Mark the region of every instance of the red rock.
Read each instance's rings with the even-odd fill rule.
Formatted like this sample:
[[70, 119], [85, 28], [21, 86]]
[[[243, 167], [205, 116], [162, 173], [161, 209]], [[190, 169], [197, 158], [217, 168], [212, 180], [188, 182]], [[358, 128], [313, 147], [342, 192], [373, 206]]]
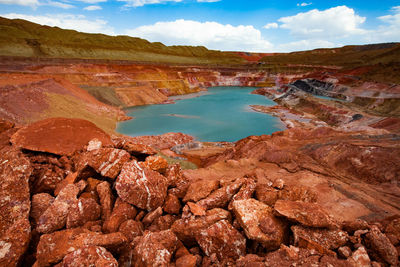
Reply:
[[148, 230], [154, 232], [158, 231], [162, 231], [170, 229], [173, 223], [178, 219], [177, 216], [168, 214], [167, 215], [158, 217], [158, 218], [154, 220], [152, 224], [148, 227]]
[[277, 189], [283, 189], [284, 187], [284, 181], [281, 179], [277, 179], [273, 182], [272, 187], [273, 187]]
[[349, 264], [355, 267], [371, 267], [371, 262], [366, 250], [362, 245], [361, 247], [356, 250], [348, 260]]
[[254, 254], [248, 254], [245, 256], [243, 256], [239, 258], [236, 262], [236, 266], [239, 267], [265, 267], [266, 265], [266, 263], [264, 263], [264, 258]]
[[46, 193], [39, 193], [41, 194], [36, 194], [32, 196], [32, 200], [30, 216], [37, 223], [41, 215], [51, 206], [55, 199], [54, 197]]
[[100, 183], [96, 186], [96, 190], [98, 194], [100, 199], [101, 209], [101, 217], [103, 221], [107, 221], [111, 215], [113, 206], [114, 200], [110, 186], [109, 182], [103, 181], [105, 182]]
[[343, 246], [345, 247], [340, 247], [338, 250], [339, 257], [340, 255], [341, 257], [346, 259], [350, 257], [352, 253], [351, 249], [347, 246]]
[[329, 254], [334, 255], [334, 253], [328, 250], [334, 250], [346, 244], [349, 238], [347, 233], [341, 230], [318, 229], [305, 227], [301, 226], [291, 226], [294, 236], [294, 244], [299, 247], [310, 249], [314, 249], [323, 254]]
[[182, 219], [175, 221], [171, 227], [171, 230], [177, 235], [179, 239], [186, 244], [191, 245], [196, 241], [195, 237], [199, 231], [210, 226], [211, 225], [221, 220], [229, 219], [232, 217], [228, 211], [219, 209], [208, 210], [206, 216], [198, 217], [193, 216], [186, 219]]
[[232, 203], [233, 211], [237, 219], [244, 230], [247, 237], [260, 243], [267, 249], [270, 250], [278, 249], [280, 245], [284, 240], [285, 224], [273, 215], [273, 209], [261, 202], [254, 199], [248, 199], [246, 200], [237, 200]]
[[203, 207], [191, 202], [188, 202], [187, 205], [189, 206], [190, 210], [194, 215], [199, 216], [204, 216], [206, 215], [206, 211]]
[[374, 226], [371, 226], [370, 230], [365, 236], [365, 241], [368, 247], [369, 248], [374, 251], [387, 263], [393, 266], [397, 266], [399, 263], [398, 257], [399, 257], [397, 250], [390, 241], [385, 234], [382, 233], [377, 226], [373, 225]]
[[7, 146], [0, 151], [0, 175], [1, 179], [0, 188], [0, 266], [17, 266], [20, 262], [22, 256], [28, 247], [30, 238], [31, 228], [29, 221], [30, 201], [29, 180], [32, 170], [30, 163], [20, 152]]
[[132, 242], [133, 241], [135, 237], [143, 235], [144, 228], [142, 223], [137, 221], [135, 221], [130, 219], [122, 223], [119, 228], [119, 232], [123, 233], [129, 241], [130, 242]]
[[172, 256], [177, 248], [178, 243], [178, 239], [172, 231], [168, 230], [154, 233], [147, 231], [140, 237], [138, 237], [138, 240], [133, 242], [137, 245], [134, 245], [132, 266], [138, 267], [143, 266], [167, 266], [171, 263]]
[[291, 220], [298, 222], [306, 226], [317, 227], [330, 227], [334, 224], [327, 214], [322, 208], [322, 207], [317, 204], [313, 203], [302, 202], [296, 201], [278, 200], [275, 204], [274, 209], [281, 215], [286, 217]]
[[123, 165], [130, 160], [130, 154], [124, 150], [117, 149], [111, 148], [102, 148], [94, 150], [81, 154], [77, 163], [77, 169], [82, 170], [86, 166], [92, 167], [95, 171], [103, 176], [108, 178], [115, 179], [120, 172]]
[[134, 219], [137, 213], [137, 210], [131, 205], [118, 198], [115, 203], [112, 213], [108, 220], [105, 221], [103, 225], [103, 231], [107, 233], [110, 233], [118, 231], [118, 229], [122, 223], [130, 219]]
[[54, 118], [51, 118], [36, 122], [19, 130], [12, 136], [11, 141], [14, 144], [19, 147], [29, 150], [52, 153], [59, 155], [71, 155], [76, 151], [82, 149], [87, 143], [95, 137], [105, 145], [112, 145], [110, 137], [107, 134], [92, 123], [88, 121], [80, 119]]
[[56, 166], [48, 164], [47, 166], [43, 166], [41, 163], [39, 166], [35, 166], [35, 169], [39, 169], [38, 172], [39, 173], [35, 180], [33, 185], [32, 188], [34, 193], [40, 193], [44, 192], [51, 193], [55, 190], [57, 185], [61, 182], [62, 182], [65, 176], [65, 172], [60, 168]]
[[179, 213], [181, 209], [181, 205], [179, 199], [173, 194], [171, 194], [169, 193], [166, 198], [164, 204], [163, 209], [166, 213], [173, 214], [179, 214]]
[[193, 201], [191, 202], [196, 202], [209, 196], [211, 192], [219, 188], [219, 181], [215, 180], [201, 180], [190, 184], [186, 194], [184, 198], [183, 199], [184, 202]]
[[182, 144], [188, 143], [192, 141], [193, 141], [193, 137], [182, 133], [166, 133], [162, 135], [152, 136], [141, 136], [130, 138], [130, 139], [133, 143], [144, 144], [142, 145], [147, 145], [155, 149], [160, 150], [170, 148], [177, 145]]
[[70, 184], [74, 184], [77, 180], [78, 176], [78, 172], [74, 172], [67, 175], [62, 181], [57, 184], [55, 189], [54, 191], [54, 195], [57, 196], [62, 189], [67, 185]]
[[231, 201], [228, 207], [228, 210], [232, 210], [233, 206], [232, 206], [234, 201], [237, 200], [243, 200], [252, 198], [252, 196], [255, 191], [257, 183], [256, 182], [254, 179], [246, 179], [246, 181], [242, 187], [240, 189], [238, 193], [233, 196]]
[[207, 228], [202, 230], [196, 235], [196, 239], [201, 248], [208, 257], [215, 253], [219, 261], [223, 264], [228, 262], [237, 260], [239, 257], [244, 255], [246, 250], [246, 240], [227, 220], [222, 220], [211, 225]]
[[165, 172], [168, 166], [168, 162], [163, 158], [159, 156], [147, 156], [144, 162], [141, 162], [141, 166], [158, 172], [163, 173]]
[[159, 207], [153, 211], [149, 212], [142, 220], [143, 224], [146, 226], [150, 225], [153, 221], [157, 219], [161, 216], [163, 212], [162, 207]]
[[208, 196], [208, 197], [197, 202], [197, 204], [202, 206], [207, 209], [218, 208], [225, 208], [231, 200], [233, 196], [237, 193], [246, 180], [244, 179], [238, 179], [231, 184], [223, 187], [216, 190]]
[[102, 148], [102, 142], [96, 138], [93, 139], [89, 141], [87, 146], [86, 149], [87, 151], [91, 151]]
[[66, 227], [69, 228], [73, 228], [81, 226], [90, 221], [95, 221], [100, 218], [100, 206], [92, 199], [84, 199], [80, 198], [77, 202], [72, 204], [69, 209], [66, 223]]
[[125, 201], [138, 207], [150, 211], [155, 209], [163, 205], [167, 192], [167, 179], [159, 173], [146, 168], [141, 168], [136, 161], [134, 160], [125, 164], [115, 184], [115, 187], [119, 196]]
[[389, 237], [389, 235], [392, 236], [392, 240], [393, 240], [392, 244], [395, 245], [399, 244], [400, 242], [400, 218], [396, 218], [396, 219], [391, 220], [386, 227], [385, 230], [386, 235]]
[[[171, 164], [173, 165], [169, 165], [166, 170], [165, 175], [167, 177], [168, 183], [170, 186], [177, 187], [180, 180], [182, 180], [183, 176], [182, 174], [181, 167], [179, 164]], [[177, 197], [181, 198], [185, 195]], [[187, 184], [187, 188], [189, 185], [190, 184]], [[186, 189], [185, 192], [187, 189], [186, 187]]]
[[85, 266], [108, 267], [117, 267], [118, 263], [111, 253], [107, 251], [104, 247], [96, 246], [85, 246], [74, 251], [66, 255], [60, 265], [62, 267]]
[[189, 254], [190, 255], [185, 255], [181, 257], [176, 260], [175, 265], [177, 267], [195, 267], [197, 262], [197, 260], [196, 256]]
[[113, 137], [112, 140], [113, 144], [114, 142], [114, 146], [120, 149], [123, 149], [127, 151], [131, 154], [135, 156], [142, 155], [152, 155], [157, 154], [157, 151], [150, 146], [143, 144], [132, 142], [130, 137], [124, 137]]
[[273, 188], [269, 186], [264, 184], [259, 184], [261, 185], [257, 185], [255, 195], [256, 195], [256, 199], [270, 206], [273, 206], [278, 199], [278, 190]]
[[73, 184], [69, 184], [61, 190], [59, 194], [52, 204], [40, 217], [36, 228], [39, 233], [50, 233], [63, 228], [66, 224], [68, 212], [69, 212], [69, 208], [77, 202], [77, 196], [79, 192], [79, 188]]
[[37, 266], [50, 266], [60, 261], [69, 253], [86, 246], [100, 246], [104, 247], [108, 250], [116, 249], [127, 244], [127, 238], [121, 233], [102, 234], [88, 231], [81, 228], [75, 228], [55, 232], [50, 234], [45, 234], [40, 237], [40, 241], [37, 248]]

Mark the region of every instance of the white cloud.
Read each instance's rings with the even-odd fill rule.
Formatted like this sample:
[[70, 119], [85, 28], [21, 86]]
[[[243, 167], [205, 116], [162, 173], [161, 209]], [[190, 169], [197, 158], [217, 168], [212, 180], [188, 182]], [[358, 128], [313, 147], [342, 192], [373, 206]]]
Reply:
[[183, 0], [116, 0], [122, 2], [126, 2], [126, 7], [138, 7], [143, 6], [149, 4], [158, 4], [168, 2], [180, 2]]
[[238, 51], [261, 52], [272, 50], [272, 44], [263, 38], [260, 31], [251, 26], [243, 26], [245, 25], [233, 26], [228, 24], [224, 25], [216, 22], [201, 22], [181, 19], [176, 21], [166, 22], [158, 22], [152, 25], [141, 26], [127, 31], [128, 35], [144, 38], [150, 41], [162, 42], [167, 45], [182, 45], [205, 46], [210, 49], [229, 51]]
[[88, 6], [84, 8], [84, 10], [93, 11], [97, 10], [101, 10], [102, 8], [101, 6], [95, 5], [90, 5], [92, 6]]
[[264, 26], [263, 27], [263, 28], [268, 29], [275, 29], [279, 27], [277, 23], [273, 22], [274, 23], [269, 23]]
[[114, 35], [114, 31], [112, 27], [108, 26], [108, 22], [100, 19], [87, 19], [84, 15], [63, 14], [59, 14], [37, 15], [39, 16], [10, 13], [8, 14], [0, 14], [0, 16], [5, 17], [11, 19], [23, 19], [28, 20], [35, 23], [51, 26], [55, 26], [66, 29], [71, 29], [83, 32], [94, 33], [102, 33], [107, 34]]
[[382, 25], [376, 30], [371, 32], [371, 33], [366, 39], [370, 42], [392, 42], [394, 41], [399, 42], [400, 40], [400, 6], [396, 6], [391, 9], [393, 10], [391, 10], [394, 14], [382, 16], [377, 18], [386, 24], [387, 25]]
[[290, 30], [290, 32], [293, 36], [306, 39], [313, 38], [318, 39], [347, 37], [347, 36], [359, 34], [365, 34], [367, 31], [359, 27], [365, 22], [366, 18], [356, 15], [354, 9], [343, 6], [339, 6], [321, 11], [316, 9], [303, 13], [299, 13], [293, 16], [283, 17], [277, 20], [282, 23], [281, 28]]
[[213, 2], [218, 2], [222, 0], [197, 0], [197, 2], [210, 2], [208, 3]]
[[74, 8], [74, 6], [69, 4], [53, 1], [46, 1], [48, 2], [40, 3], [40, 5], [45, 5], [59, 8], [66, 9]]
[[311, 1], [310, 3], [306, 3], [304, 2], [302, 3], [297, 3], [297, 6], [303, 7], [307, 6], [312, 5]]
[[34, 7], [38, 5], [40, 5], [39, 4], [38, 0], [0, 0], [0, 4], [20, 5], [25, 6], [30, 6]]
[[331, 42], [323, 40], [299, 40], [301, 41], [296, 41], [279, 45], [276, 48], [276, 52], [285, 52], [298, 51], [309, 50], [319, 48], [331, 48], [339, 46]]

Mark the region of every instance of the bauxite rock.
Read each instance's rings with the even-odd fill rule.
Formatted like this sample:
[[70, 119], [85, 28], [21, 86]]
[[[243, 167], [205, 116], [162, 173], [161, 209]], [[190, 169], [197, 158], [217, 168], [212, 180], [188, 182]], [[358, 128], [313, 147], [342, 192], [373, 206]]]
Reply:
[[146, 157], [145, 161], [141, 163], [142, 166], [161, 173], [164, 173], [168, 167], [168, 163], [164, 158], [157, 156], [149, 156], [147, 157]]
[[38, 266], [50, 266], [60, 261], [69, 253], [86, 246], [91, 245], [104, 247], [107, 249], [116, 249], [127, 244], [128, 239], [121, 233], [102, 234], [89, 231], [82, 228], [75, 228], [55, 232], [51, 234], [45, 234], [40, 237], [40, 241], [37, 248], [37, 262]]
[[221, 263], [225, 263], [237, 259], [241, 256], [245, 255], [246, 247], [246, 240], [227, 220], [222, 220], [202, 230], [196, 235], [196, 239], [201, 248], [207, 256], [211, 256], [215, 253], [218, 259]]
[[11, 138], [11, 142], [17, 146], [26, 149], [35, 151], [46, 152], [61, 155], [71, 155], [76, 151], [82, 149], [91, 140], [95, 138], [101, 141], [103, 145], [112, 145], [109, 135], [92, 123], [88, 121], [80, 119], [56, 118], [51, 118], [36, 122], [17, 131]]
[[365, 239], [368, 247], [378, 253], [380, 257], [392, 266], [398, 266], [399, 262], [398, 257], [398, 252], [394, 246], [391, 243], [387, 237], [387, 236], [382, 233], [377, 226], [373, 225], [368, 233], [366, 234]]
[[91, 199], [80, 198], [79, 200], [71, 205], [69, 209], [66, 224], [66, 228], [72, 228], [82, 226], [86, 223], [90, 221], [96, 221], [100, 216], [100, 207], [95, 200]]
[[108, 267], [118, 267], [118, 263], [111, 253], [107, 251], [104, 247], [96, 246], [85, 246], [87, 247], [80, 248], [66, 255], [59, 267], [66, 267], [85, 266]]
[[0, 187], [0, 266], [16, 266], [28, 247], [31, 229], [29, 221], [30, 200], [29, 185], [29, 179], [32, 169], [28, 160], [19, 152], [7, 146], [0, 151], [0, 176], [1, 180]]
[[112, 178], [110, 179], [115, 179], [121, 170], [124, 163], [130, 160], [130, 154], [124, 150], [117, 149], [111, 148], [99, 148], [101, 149], [96, 149], [82, 154], [78, 162], [78, 169], [82, 169], [87, 165], [91, 167], [98, 173], [105, 177]]
[[32, 202], [30, 216], [37, 223], [41, 215], [51, 206], [55, 199], [54, 197], [49, 194], [45, 193], [39, 193], [41, 194], [36, 194], [32, 196]]
[[96, 190], [99, 196], [101, 207], [101, 217], [103, 221], [104, 221], [108, 220], [111, 215], [114, 199], [110, 186], [111, 185], [107, 182], [105, 181], [100, 183], [96, 186]]
[[134, 242], [136, 244], [133, 251], [133, 259], [132, 266], [136, 267], [147, 266], [169, 266], [173, 254], [177, 248], [178, 244], [178, 240], [174, 233], [170, 230], [165, 230], [167, 231], [162, 231], [153, 233], [148, 231], [145, 232], [143, 236], [137, 238]]
[[183, 199], [184, 202], [191, 201], [192, 201], [196, 202], [209, 196], [212, 191], [216, 190], [219, 186], [219, 182], [216, 180], [202, 180], [192, 183], [191, 183], [185, 196]]
[[317, 227], [328, 227], [334, 225], [334, 224], [327, 214], [320, 205], [314, 203], [302, 202], [298, 201], [278, 200], [275, 204], [274, 208], [277, 212], [283, 216], [287, 217], [288, 219], [296, 221], [306, 226]]
[[249, 199], [245, 200], [237, 200], [232, 203], [233, 210], [240, 224], [244, 230], [247, 237], [261, 243], [266, 248], [271, 250], [279, 248], [280, 244], [283, 243], [285, 227], [284, 223], [277, 218], [272, 214], [273, 210], [267, 205], [254, 199]]
[[137, 211], [133, 206], [119, 198], [118, 198], [115, 203], [113, 210], [109, 218], [104, 222], [103, 227], [103, 231], [107, 233], [109, 233], [116, 232], [122, 223], [127, 220], [135, 218]]
[[133, 160], [124, 164], [121, 172], [117, 179], [115, 186], [117, 192], [121, 199], [142, 209], [145, 209], [149, 211], [156, 209], [158, 207], [163, 205], [167, 192], [167, 178], [157, 172], [153, 171], [149, 169], [140, 167], [137, 161]]

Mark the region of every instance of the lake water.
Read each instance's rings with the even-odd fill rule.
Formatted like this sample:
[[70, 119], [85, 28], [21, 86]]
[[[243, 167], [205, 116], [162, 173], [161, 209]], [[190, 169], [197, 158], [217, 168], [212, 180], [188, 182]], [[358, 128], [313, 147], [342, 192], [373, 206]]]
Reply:
[[233, 142], [251, 135], [256, 135], [269, 134], [284, 129], [284, 126], [279, 119], [267, 114], [260, 113], [252, 111], [249, 105], [276, 105], [273, 101], [263, 96], [250, 94], [256, 88], [250, 87], [213, 87], [199, 96], [189, 98], [185, 96], [179, 96], [174, 99], [185, 98], [181, 100], [176, 100], [176, 104], [151, 105], [135, 107], [126, 110], [128, 115], [135, 118], [132, 120], [119, 123], [117, 131], [123, 134], [131, 136], [156, 135], [171, 132], [180, 132], [194, 136], [198, 141], [228, 141]]

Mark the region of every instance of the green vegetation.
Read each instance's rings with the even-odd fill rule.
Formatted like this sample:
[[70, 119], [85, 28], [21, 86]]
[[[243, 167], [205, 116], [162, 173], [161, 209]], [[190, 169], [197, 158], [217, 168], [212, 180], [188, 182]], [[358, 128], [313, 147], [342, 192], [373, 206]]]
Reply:
[[126, 105], [120, 100], [116, 94], [114, 89], [112, 87], [108, 87], [102, 86], [104, 87], [96, 86], [89, 86], [81, 85], [80, 87], [85, 90], [93, 96], [98, 100], [104, 103], [112, 106], [123, 107]]
[[184, 64], [240, 64], [246, 61], [233, 53], [210, 50], [204, 47], [199, 46], [195, 47], [187, 46], [166, 46], [159, 42], [153, 43], [143, 39], [126, 36], [110, 36], [102, 34], [91, 34], [83, 33], [72, 30], [66, 30], [55, 27], [44, 26], [23, 20], [16, 19], [12, 20], [0, 17], [0, 55], [7, 56], [18, 56], [44, 58], [68, 58], [91, 59], [126, 60], [149, 62], [158, 62]]
[[159, 156], [163, 158], [167, 161], [169, 165], [177, 164], [178, 163], [181, 167], [183, 170], [188, 169], [197, 169], [198, 167], [193, 163], [187, 160], [183, 159], [178, 159], [170, 157], [160, 152], [156, 155]]

